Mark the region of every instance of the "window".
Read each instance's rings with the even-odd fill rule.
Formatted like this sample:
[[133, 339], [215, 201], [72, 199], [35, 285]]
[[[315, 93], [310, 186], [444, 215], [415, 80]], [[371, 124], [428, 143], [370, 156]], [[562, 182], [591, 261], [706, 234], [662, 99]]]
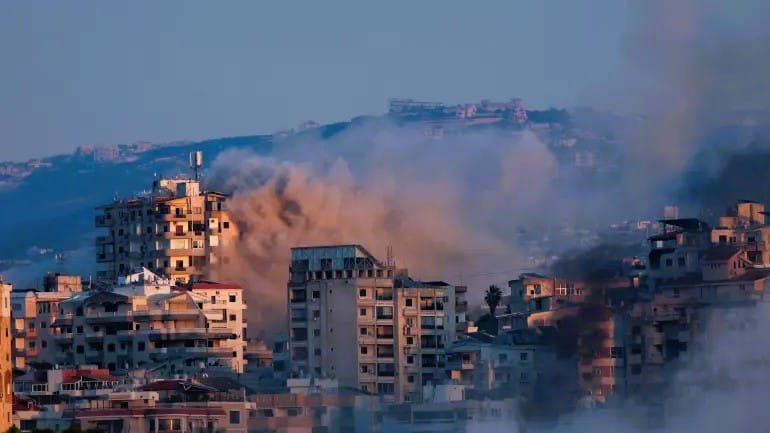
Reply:
[[413, 355], [408, 355], [406, 358], [407, 365], [408, 364], [412, 364], [414, 363], [414, 359]]
[[368, 328], [362, 327], [359, 330], [361, 336], [366, 336], [368, 334], [367, 329]]
[[359, 289], [359, 297], [363, 298], [366, 297], [366, 289]]
[[388, 395], [392, 395], [394, 392], [394, 384], [392, 383], [378, 383], [377, 386], [377, 393], [379, 394]]
[[233, 303], [236, 302], [237, 302], [237, 295], [233, 294], [230, 294], [229, 297], [229, 302]]
[[240, 411], [230, 411], [229, 414], [229, 420], [230, 424], [240, 424]]
[[320, 291], [316, 290], [312, 292], [312, 295], [313, 299], [319, 299], [320, 297]]
[[521, 352], [520, 355], [520, 361], [527, 361], [528, 359], [528, 352]]
[[392, 319], [393, 317], [393, 309], [392, 307], [382, 306], [378, 306], [377, 308], [376, 306], [377, 315], [377, 319]]
[[411, 345], [414, 344], [414, 337], [410, 336], [409, 335], [406, 339], [406, 343], [407, 345]]
[[110, 352], [115, 352], [115, 344], [111, 344], [113, 343], [107, 345], [107, 351]]
[[229, 321], [235, 321], [237, 320], [237, 316], [234, 314], [230, 314], [229, 317]]
[[369, 354], [368, 353], [368, 348], [365, 346], [361, 346], [360, 349], [360, 354], [365, 355]]
[[407, 298], [405, 301], [405, 306], [408, 307], [413, 307], [413, 298]]
[[686, 265], [686, 261], [685, 257], [679, 257], [677, 261], [678, 261], [678, 266], [680, 267], [684, 267]]
[[46, 348], [47, 346], [47, 341], [43, 340], [41, 343], [42, 348]]
[[414, 375], [408, 375], [408, 383], [414, 383], [415, 380]]
[[224, 229], [228, 229], [229, 227], [229, 222], [226, 221], [222, 223], [223, 230]]
[[359, 311], [359, 315], [362, 316], [366, 316], [366, 310], [365, 308], [361, 308]]
[[320, 329], [314, 329], [313, 332], [314, 337], [320, 337]]
[[322, 352], [321, 354], [321, 349], [317, 348], [315, 349], [314, 350], [314, 355], [317, 356], [321, 356]]
[[665, 264], [667, 267], [671, 267], [673, 264], [673, 259], [669, 258], [668, 257], [665, 261]]
[[623, 358], [624, 356], [624, 348], [622, 347], [612, 347], [611, 346], [610, 351], [611, 358]]

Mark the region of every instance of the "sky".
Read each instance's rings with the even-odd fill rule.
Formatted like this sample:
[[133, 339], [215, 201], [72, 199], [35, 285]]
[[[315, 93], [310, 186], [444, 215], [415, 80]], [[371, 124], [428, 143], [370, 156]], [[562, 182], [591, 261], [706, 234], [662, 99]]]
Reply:
[[616, 0], [575, 0], [401, 1], [374, 2], [348, 1], [147, 1], [121, 2], [13, 0], [0, 3], [0, 160], [20, 160], [73, 151], [77, 146], [131, 143], [142, 140], [157, 142], [265, 133], [294, 127], [305, 121], [333, 122], [359, 115], [384, 113], [389, 97], [406, 97], [453, 102], [520, 97], [530, 107], [569, 106], [580, 104], [587, 90], [608, 78], [619, 61], [626, 11], [625, 2]]

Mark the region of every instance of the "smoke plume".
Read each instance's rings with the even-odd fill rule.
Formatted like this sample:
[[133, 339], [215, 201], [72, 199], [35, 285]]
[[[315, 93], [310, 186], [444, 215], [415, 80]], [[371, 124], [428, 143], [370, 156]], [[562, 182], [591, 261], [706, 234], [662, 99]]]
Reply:
[[[455, 284], [468, 284], [472, 303], [480, 302], [484, 288], [493, 283], [505, 284], [511, 275], [517, 275], [527, 264], [528, 252], [517, 243], [520, 228], [543, 234], [564, 226], [606, 223], [623, 210], [585, 204], [602, 202], [603, 189], [566, 190], [555, 181], [561, 171], [549, 143], [550, 135], [500, 128], [452, 132], [440, 137], [425, 135], [425, 126], [405, 126], [383, 121], [355, 125], [330, 139], [308, 133], [277, 144], [274, 154], [267, 158], [237, 149], [224, 153], [214, 163], [207, 178], [210, 187], [234, 194], [229, 206], [241, 232], [241, 240], [230, 246], [229, 263], [222, 263], [211, 271], [215, 278], [240, 281], [251, 295], [252, 322], [259, 329], [280, 327], [285, 308], [285, 295], [291, 246], [361, 243], [383, 260], [388, 246], [393, 248], [395, 263], [420, 279], [442, 279]], [[565, 241], [561, 248], [576, 247]]]

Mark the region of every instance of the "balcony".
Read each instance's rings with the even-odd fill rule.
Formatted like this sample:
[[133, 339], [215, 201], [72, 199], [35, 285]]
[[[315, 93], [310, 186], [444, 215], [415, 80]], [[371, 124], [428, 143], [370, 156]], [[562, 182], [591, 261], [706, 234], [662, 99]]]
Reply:
[[87, 334], [86, 339], [86, 340], [90, 342], [103, 340], [105, 335], [104, 331], [97, 331], [95, 332], [91, 332]]
[[473, 362], [469, 360], [456, 360], [452, 361], [447, 361], [447, 368], [453, 370], [473, 370], [474, 366]]
[[105, 215], [100, 215], [95, 217], [95, 226], [98, 227], [111, 227], [114, 223], [114, 219], [108, 218], [107, 219]]
[[98, 236], [97, 238], [96, 236], [95, 244], [98, 245], [102, 245], [114, 243], [111, 237], [107, 236]]
[[63, 344], [64, 345], [73, 343], [72, 342], [74, 337], [74, 333], [59, 333], [61, 334], [56, 334], [55, 337], [57, 340], [59, 344]]
[[653, 351], [647, 354], [647, 363], [650, 364], [662, 364], [664, 363], [663, 354], [659, 352], [655, 351]]
[[232, 339], [236, 337], [230, 329], [217, 329], [195, 328], [186, 328], [184, 329], [154, 330], [142, 331], [135, 331], [138, 332], [147, 333], [151, 341], [202, 339], [216, 340], [214, 339]]
[[97, 262], [102, 263], [111, 262], [115, 260], [115, 255], [112, 253], [101, 253], [97, 254]]
[[653, 332], [649, 334], [648, 339], [649, 344], [655, 345], [658, 344], [663, 344], [665, 336], [662, 332]]
[[95, 312], [86, 314], [85, 319], [87, 324], [104, 323], [111, 323], [122, 322], [130, 320], [128, 316], [131, 313], [123, 311], [125, 312]]
[[154, 348], [150, 349], [150, 356], [152, 360], [159, 361], [173, 359], [195, 359], [218, 358], [232, 358], [234, 350], [228, 347], [166, 347], [162, 348]]
[[180, 273], [185, 274], [195, 274], [199, 271], [196, 267], [190, 266], [183, 266], [179, 267], [173, 266], [175, 267], [171, 267], [161, 268], [163, 273], [167, 275], [180, 274]]
[[681, 314], [675, 310], [659, 310], [647, 313], [646, 318], [650, 321], [677, 321], [682, 318]]
[[132, 315], [135, 321], [166, 320], [171, 320], [196, 319], [200, 317], [202, 311], [195, 309], [165, 310], [164, 309], [150, 309], [152, 310], [134, 311]]

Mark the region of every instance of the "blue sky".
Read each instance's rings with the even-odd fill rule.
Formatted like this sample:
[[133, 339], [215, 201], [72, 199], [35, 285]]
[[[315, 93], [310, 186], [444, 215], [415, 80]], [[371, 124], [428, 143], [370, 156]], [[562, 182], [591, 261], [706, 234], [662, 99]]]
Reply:
[[522, 97], [528, 106], [569, 106], [581, 103], [590, 88], [607, 79], [618, 63], [626, 19], [625, 2], [616, 0], [494, 0], [479, 2], [426, 0], [373, 2], [351, 1], [230, 1], [226, 2], [178, 1], [95, 2], [91, 1], [2, 2], [0, 13], [0, 160], [16, 160], [70, 151], [82, 144], [108, 144], [202, 138], [270, 132], [311, 120], [325, 122], [384, 112], [388, 97], [411, 97], [452, 102]]

